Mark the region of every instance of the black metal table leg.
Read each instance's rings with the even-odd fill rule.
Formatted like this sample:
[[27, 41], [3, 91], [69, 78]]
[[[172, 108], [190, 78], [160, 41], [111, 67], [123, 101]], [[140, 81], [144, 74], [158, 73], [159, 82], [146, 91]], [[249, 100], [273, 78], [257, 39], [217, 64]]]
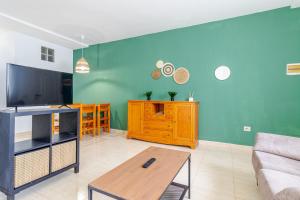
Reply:
[[91, 187], [88, 187], [88, 200], [92, 200], [92, 191]]
[[77, 167], [74, 167], [74, 173], [79, 173], [79, 166], [75, 166]]
[[188, 193], [188, 197], [190, 200], [191, 196], [191, 156], [189, 156], [188, 161], [188, 191], [189, 189]]

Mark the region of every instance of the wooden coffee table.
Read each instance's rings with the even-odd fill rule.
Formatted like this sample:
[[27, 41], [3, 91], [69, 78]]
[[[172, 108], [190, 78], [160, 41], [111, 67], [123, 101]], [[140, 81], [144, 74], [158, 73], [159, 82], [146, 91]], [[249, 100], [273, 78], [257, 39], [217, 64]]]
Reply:
[[[183, 199], [188, 190], [188, 198], [190, 198], [190, 180], [191, 171], [190, 167], [191, 159], [191, 154], [188, 152], [155, 147], [150, 147], [112, 170], [88, 184], [88, 199], [92, 200], [92, 192], [95, 191], [116, 199], [123, 200], [151, 200], [166, 199], [171, 196], [174, 196], [167, 189], [173, 187], [172, 191], [177, 187], [181, 192], [178, 199]], [[187, 161], [188, 163], [188, 185], [185, 185], [173, 182], [174, 179]], [[146, 169], [141, 166], [151, 158], [156, 158], [155, 162]]]

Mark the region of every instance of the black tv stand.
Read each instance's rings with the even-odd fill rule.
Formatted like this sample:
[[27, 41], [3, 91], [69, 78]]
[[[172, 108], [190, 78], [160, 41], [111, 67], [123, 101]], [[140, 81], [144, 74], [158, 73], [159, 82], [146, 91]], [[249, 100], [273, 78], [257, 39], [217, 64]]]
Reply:
[[[79, 173], [79, 118], [80, 114], [78, 109], [48, 109], [26, 110], [27, 109], [16, 112], [14, 110], [0, 111], [0, 129], [1, 130], [0, 139], [1, 143], [0, 148], [0, 191], [7, 195], [7, 200], [14, 200], [17, 193], [27, 188], [70, 169], [73, 168], [75, 173]], [[15, 123], [17, 118], [24, 116], [32, 116], [32, 126], [31, 135], [28, 139], [20, 141], [15, 141]], [[59, 113], [59, 134], [52, 135], [53, 113]], [[28, 155], [33, 161], [27, 159]]]

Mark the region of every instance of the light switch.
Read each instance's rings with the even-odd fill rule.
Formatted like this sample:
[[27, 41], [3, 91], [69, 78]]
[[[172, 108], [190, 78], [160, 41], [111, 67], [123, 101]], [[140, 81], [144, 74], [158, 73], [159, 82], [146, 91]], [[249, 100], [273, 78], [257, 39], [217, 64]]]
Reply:
[[245, 131], [243, 132], [251, 132], [251, 127], [249, 126], [244, 126], [243, 130]]

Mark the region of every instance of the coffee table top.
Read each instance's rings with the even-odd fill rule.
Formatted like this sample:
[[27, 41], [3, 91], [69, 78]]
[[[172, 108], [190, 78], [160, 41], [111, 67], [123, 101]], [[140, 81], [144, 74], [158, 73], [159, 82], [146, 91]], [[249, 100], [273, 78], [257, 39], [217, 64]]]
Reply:
[[[102, 176], [91, 182], [88, 186], [123, 199], [138, 200], [148, 200], [159, 199], [164, 192], [188, 159], [191, 153], [187, 152], [156, 147], [155, 147], [149, 147], [149, 148], [140, 153]], [[156, 161], [146, 169], [142, 168], [143, 164], [151, 158], [156, 158]]]

